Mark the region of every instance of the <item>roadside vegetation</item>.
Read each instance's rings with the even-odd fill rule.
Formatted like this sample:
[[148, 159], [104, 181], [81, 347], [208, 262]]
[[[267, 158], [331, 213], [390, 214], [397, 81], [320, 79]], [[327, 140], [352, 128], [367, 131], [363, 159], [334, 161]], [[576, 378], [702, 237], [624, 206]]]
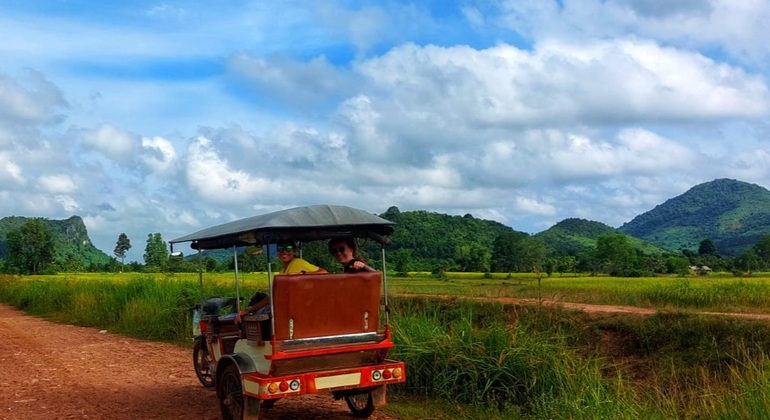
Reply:
[[[431, 418], [503, 419], [562, 418], [582, 419], [693, 418], [738, 419], [764, 418], [770, 407], [770, 323], [723, 316], [704, 316], [699, 311], [761, 312], [770, 306], [770, 275], [739, 278], [725, 276], [628, 278], [555, 275], [547, 278], [530, 275], [447, 273], [441, 279], [432, 274], [410, 273], [408, 277], [388, 276], [391, 293], [391, 318], [396, 349], [390, 355], [407, 363], [407, 383], [392, 388], [387, 412], [404, 419]], [[202, 296], [197, 273], [161, 275], [124, 273], [104, 274], [0, 277], [0, 299], [33, 314], [63, 322], [91, 326], [142, 338], [190, 344], [190, 309]], [[548, 298], [571, 302], [629, 304], [662, 309], [658, 315], [648, 317], [622, 316], [599, 317], [539, 304], [518, 305], [468, 299], [467, 296]], [[204, 274], [204, 295], [234, 296], [233, 274]], [[241, 275], [244, 295], [268, 287], [265, 273]], [[433, 297], [424, 295], [455, 295], [455, 297]]]

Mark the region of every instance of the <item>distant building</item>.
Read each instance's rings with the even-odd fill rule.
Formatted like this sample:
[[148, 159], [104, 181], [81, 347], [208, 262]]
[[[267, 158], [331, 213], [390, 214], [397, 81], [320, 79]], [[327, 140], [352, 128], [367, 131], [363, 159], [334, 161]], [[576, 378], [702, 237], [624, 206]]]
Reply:
[[692, 265], [694, 266], [690, 266], [690, 271], [694, 273], [702, 276], [707, 274], [713, 270], [709, 267], [704, 265], [700, 266], [698, 266]]

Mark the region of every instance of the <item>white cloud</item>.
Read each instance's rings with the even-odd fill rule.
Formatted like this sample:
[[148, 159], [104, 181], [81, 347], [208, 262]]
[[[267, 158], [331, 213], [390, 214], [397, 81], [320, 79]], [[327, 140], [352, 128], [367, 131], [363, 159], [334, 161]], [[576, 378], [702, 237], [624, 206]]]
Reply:
[[[190, 145], [189, 154], [189, 159], [187, 167], [187, 180], [191, 189], [204, 199], [210, 202], [222, 205], [233, 204], [244, 204], [261, 195], [268, 195], [271, 191], [272, 181], [264, 178], [254, 177], [245, 171], [232, 169], [227, 161], [221, 159], [209, 140], [204, 137], [199, 137]], [[274, 181], [280, 186], [281, 181]]]
[[571, 178], [577, 176], [617, 175], [627, 173], [655, 173], [662, 170], [673, 169], [683, 166], [688, 166], [696, 157], [694, 152], [685, 147], [643, 129], [625, 129], [618, 134], [618, 143], [596, 142], [581, 136], [568, 136], [568, 143], [565, 148], [554, 148], [552, 152], [553, 161], [549, 162], [564, 177]]
[[142, 154], [140, 158], [143, 163], [154, 173], [161, 174], [167, 173], [174, 170], [175, 162], [176, 164], [177, 155], [173, 145], [169, 140], [161, 137], [154, 137], [152, 138], [142, 138]]
[[38, 185], [44, 192], [54, 194], [69, 194], [76, 191], [78, 188], [74, 180], [69, 175], [63, 174], [57, 174], [55, 175], [45, 175], [40, 177], [38, 181]]
[[111, 125], [107, 124], [103, 124], [93, 129], [87, 129], [81, 130], [82, 141], [84, 145], [91, 147], [116, 162], [125, 163], [131, 162], [134, 158], [135, 148], [139, 141], [138, 136], [122, 131]]
[[668, 2], [656, 2], [645, 0], [604, 1], [598, 0], [547, 0], [526, 2], [517, 0], [508, 0], [501, 3], [502, 13], [499, 18], [503, 25], [532, 39], [560, 39], [581, 42], [598, 38], [622, 37], [632, 33], [645, 38], [657, 39], [687, 47], [719, 47], [740, 60], [762, 65], [770, 53], [770, 46], [766, 41], [766, 22], [770, 20], [770, 3], [764, 0], [695, 0]]
[[56, 123], [62, 117], [54, 113], [68, 106], [58, 89], [39, 72], [27, 69], [23, 75], [23, 79], [15, 80], [0, 73], [0, 124], [23, 125]]
[[[444, 140], [454, 143], [468, 137], [468, 131], [480, 128], [572, 123], [595, 124], [652, 120], [694, 120], [710, 118], [754, 117], [765, 115], [770, 109], [770, 92], [761, 78], [747, 74], [738, 68], [715, 62], [701, 55], [661, 47], [651, 42], [629, 39], [575, 45], [558, 42], [541, 43], [530, 53], [505, 44], [483, 50], [476, 50], [463, 46], [451, 48], [402, 46], [381, 57], [361, 63], [359, 70], [370, 79], [375, 89], [388, 94], [369, 100], [377, 112], [390, 114], [379, 118], [391, 126], [415, 132], [421, 127], [431, 127]], [[424, 136], [416, 141], [434, 141]]]
[[61, 207], [66, 213], [72, 214], [78, 211], [82, 210], [80, 206], [75, 199], [69, 196], [65, 195], [56, 195], [54, 197]]
[[556, 210], [554, 206], [550, 204], [540, 202], [533, 198], [529, 197], [523, 197], [519, 196], [521, 197], [516, 197], [515, 204], [517, 209], [529, 214], [543, 215], [550, 216], [556, 214]]
[[11, 184], [15, 184], [19, 186], [26, 184], [26, 180], [22, 175], [22, 170], [19, 165], [4, 154], [0, 152], [0, 182], [6, 185]]
[[770, 177], [770, 150], [763, 148], [761, 149], [747, 150], [735, 154], [729, 163], [729, 167], [735, 178], [747, 181], [761, 181]]

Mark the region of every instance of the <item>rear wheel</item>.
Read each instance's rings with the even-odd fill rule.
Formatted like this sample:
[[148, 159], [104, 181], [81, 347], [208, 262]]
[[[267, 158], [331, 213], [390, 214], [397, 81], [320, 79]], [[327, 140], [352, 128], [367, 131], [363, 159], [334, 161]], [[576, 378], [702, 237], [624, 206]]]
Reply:
[[219, 378], [217, 385], [217, 393], [223, 420], [232, 420], [257, 419], [259, 415], [259, 401], [250, 397], [244, 396], [242, 386], [240, 373], [236, 365], [231, 364], [226, 367]]
[[210, 360], [208, 350], [205, 344], [205, 340], [200, 339], [196, 339], [193, 350], [193, 362], [196, 375], [201, 383], [206, 388], [210, 388], [214, 387], [214, 378], [212, 374]]
[[362, 393], [345, 395], [345, 400], [353, 415], [360, 418], [368, 418], [374, 412], [375, 408], [373, 403], [372, 392], [369, 390]]

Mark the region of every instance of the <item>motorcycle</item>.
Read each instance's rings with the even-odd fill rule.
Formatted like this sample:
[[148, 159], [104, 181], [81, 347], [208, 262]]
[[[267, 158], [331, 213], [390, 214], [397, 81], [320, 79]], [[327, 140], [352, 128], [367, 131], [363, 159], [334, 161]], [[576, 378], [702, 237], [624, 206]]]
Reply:
[[196, 376], [205, 388], [211, 388], [215, 387], [216, 364], [211, 345], [218, 335], [217, 326], [222, 323], [231, 323], [235, 316], [236, 299], [231, 297], [210, 297], [202, 300], [201, 304], [192, 308], [192, 328], [194, 344], [193, 349], [193, 363]]

